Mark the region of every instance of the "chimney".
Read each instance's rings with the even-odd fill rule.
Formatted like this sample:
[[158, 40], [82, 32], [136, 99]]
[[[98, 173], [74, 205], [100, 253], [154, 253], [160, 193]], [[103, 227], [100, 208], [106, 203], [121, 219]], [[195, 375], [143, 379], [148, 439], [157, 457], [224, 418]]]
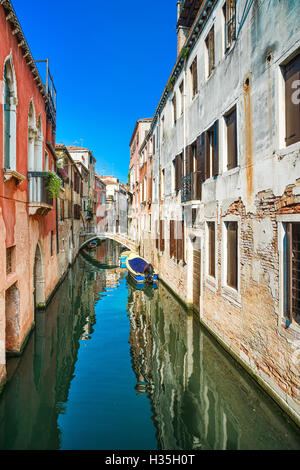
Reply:
[[181, 12], [181, 1], [177, 0], [177, 48], [177, 58], [178, 58], [184, 44], [186, 40], [189, 30], [190, 29], [186, 27], [178, 24]]

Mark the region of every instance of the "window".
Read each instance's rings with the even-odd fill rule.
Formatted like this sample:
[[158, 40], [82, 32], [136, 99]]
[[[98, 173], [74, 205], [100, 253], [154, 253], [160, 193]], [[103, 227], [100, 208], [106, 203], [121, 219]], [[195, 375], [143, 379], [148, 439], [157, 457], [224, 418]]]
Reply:
[[197, 65], [197, 57], [196, 57], [193, 62], [190, 68], [191, 79], [192, 91], [192, 99], [194, 98], [198, 91], [198, 84]]
[[164, 220], [160, 220], [160, 225], [159, 223], [160, 229], [160, 251], [164, 251], [165, 247], [165, 222]]
[[288, 63], [284, 68], [285, 90], [285, 109], [286, 131], [286, 139], [285, 137], [286, 145], [288, 146], [295, 143], [300, 141], [300, 101], [299, 97], [300, 81], [300, 53], [295, 58]]
[[215, 66], [215, 61], [214, 32], [214, 27], [212, 27], [206, 39], [207, 57], [208, 77], [210, 76]]
[[205, 142], [205, 179], [211, 178], [217, 176], [219, 171], [218, 164], [218, 124], [217, 120], [210, 129], [206, 131]]
[[164, 120], [165, 122], [164, 115], [161, 119], [162, 133], [162, 140], [166, 139], [165, 138], [165, 124]]
[[184, 221], [182, 221], [170, 220], [170, 257], [171, 257], [175, 258], [178, 262], [180, 260], [184, 260]]
[[183, 81], [182, 81], [179, 87], [180, 95], [180, 115], [183, 115], [184, 111], [184, 85]]
[[50, 256], [53, 256], [54, 252], [54, 243], [53, 245], [54, 239], [54, 233], [55, 232], [51, 231], [50, 238]]
[[183, 155], [182, 153], [178, 155], [177, 155], [175, 159], [174, 158], [173, 163], [175, 171], [175, 191], [180, 191], [181, 189], [181, 180], [183, 176]]
[[236, 0], [226, 0], [226, 1], [223, 7], [223, 11], [225, 22], [225, 50], [226, 52], [230, 48], [234, 41], [236, 37]]
[[227, 145], [227, 169], [229, 170], [236, 167], [238, 163], [237, 158], [237, 129], [236, 112], [236, 108], [225, 116], [226, 131]]
[[62, 222], [64, 219], [64, 199], [60, 199], [60, 218]]
[[284, 275], [285, 295], [284, 308], [286, 317], [292, 322], [294, 321], [300, 325], [300, 222], [295, 223], [286, 223], [285, 226], [284, 253], [284, 261], [285, 271]]
[[4, 168], [12, 170], [16, 170], [16, 104], [17, 100], [14, 75], [12, 65], [10, 60], [7, 60], [4, 66], [4, 103], [3, 110], [4, 114], [3, 118], [4, 128]]
[[186, 158], [185, 175], [189, 175], [194, 172], [194, 167], [196, 155], [196, 143], [194, 143], [187, 147], [186, 152]]
[[162, 175], [161, 190], [161, 197], [164, 197], [165, 193], [165, 169], [162, 170]]
[[238, 289], [238, 222], [226, 222], [227, 236], [227, 285], [235, 289]]
[[14, 246], [6, 249], [6, 273], [7, 275], [12, 274], [15, 270], [15, 246]]
[[213, 277], [215, 277], [215, 226], [215, 222], [209, 222], [207, 223], [208, 229], [208, 274]]
[[155, 140], [155, 133], [153, 136], [153, 155], [154, 155], [156, 150], [155, 143], [156, 143]]
[[177, 120], [177, 116], [176, 99], [176, 94], [175, 92], [172, 100], [173, 110], [173, 121], [175, 125]]

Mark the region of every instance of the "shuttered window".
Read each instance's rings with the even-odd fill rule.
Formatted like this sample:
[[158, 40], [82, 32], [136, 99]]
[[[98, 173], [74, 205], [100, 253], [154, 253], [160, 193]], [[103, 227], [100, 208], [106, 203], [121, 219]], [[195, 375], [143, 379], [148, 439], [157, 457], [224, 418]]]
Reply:
[[227, 285], [237, 290], [238, 286], [237, 282], [238, 276], [237, 278], [238, 270], [238, 226], [237, 222], [228, 222], [227, 225]]
[[236, 111], [236, 107], [233, 111], [228, 114], [225, 118], [227, 134], [227, 169], [229, 170], [237, 166], [237, 132]]
[[219, 169], [218, 141], [218, 122], [217, 120], [210, 129], [206, 131], [205, 144], [205, 179], [213, 177], [218, 175]]
[[176, 255], [175, 235], [175, 222], [174, 220], [170, 220], [170, 257], [175, 257]]
[[184, 260], [184, 221], [177, 221], [176, 223], [177, 227], [176, 234], [176, 257], [178, 261], [180, 260]]
[[285, 260], [284, 264], [285, 268], [285, 315], [292, 321], [294, 321], [300, 324], [300, 223], [286, 223], [286, 233], [284, 250]]
[[214, 33], [214, 27], [212, 27], [206, 39], [207, 54], [208, 60], [208, 77], [210, 76], [215, 66], [215, 56]]
[[160, 251], [164, 251], [165, 247], [165, 239], [164, 220], [160, 220]]
[[176, 94], [175, 92], [172, 100], [173, 110], [173, 116], [174, 124], [176, 123], [177, 119], [177, 109], [176, 98]]
[[184, 96], [183, 81], [182, 81], [179, 87], [180, 93], [180, 114], [183, 115], [184, 109]]
[[175, 189], [176, 191], [180, 191], [181, 189], [181, 182], [183, 175], [183, 157], [182, 152], [181, 154], [176, 156], [176, 157], [173, 161], [174, 166], [175, 178]]
[[226, 1], [223, 7], [223, 11], [225, 20], [225, 50], [228, 50], [230, 48], [236, 37], [236, 0], [226, 0]]
[[64, 200], [62, 199], [60, 199], [60, 216], [61, 220], [64, 220]]
[[198, 83], [197, 64], [197, 57], [196, 57], [193, 62], [190, 68], [191, 81], [192, 89], [192, 99], [194, 98], [198, 91]]
[[215, 277], [215, 224], [214, 222], [210, 222], [206, 225], [208, 225], [208, 274], [213, 277]]
[[300, 86], [300, 54], [298, 54], [290, 63], [285, 66], [284, 74], [285, 82], [285, 100], [286, 122], [286, 145], [288, 146], [295, 143], [300, 141], [300, 92], [299, 94]]
[[196, 159], [197, 183], [196, 184], [196, 200], [201, 200], [202, 196], [202, 184], [205, 180], [205, 152], [206, 154], [205, 145], [205, 133], [203, 133], [197, 138]]

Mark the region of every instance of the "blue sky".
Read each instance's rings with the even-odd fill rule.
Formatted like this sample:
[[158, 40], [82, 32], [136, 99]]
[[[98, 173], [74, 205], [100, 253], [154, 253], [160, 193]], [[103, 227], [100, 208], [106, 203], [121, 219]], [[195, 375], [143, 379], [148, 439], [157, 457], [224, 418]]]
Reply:
[[153, 116], [164, 87], [175, 63], [177, 46], [176, 39], [176, 0], [155, 0], [144, 2], [140, 0], [107, 0], [54, 0], [42, 2], [35, 0], [12, 0], [15, 9], [31, 51], [35, 60], [49, 58], [51, 71], [57, 91], [57, 129], [56, 142], [87, 147], [92, 150], [97, 161], [96, 168], [98, 173], [113, 174], [125, 182], [127, 181], [129, 161], [129, 142], [137, 119]]

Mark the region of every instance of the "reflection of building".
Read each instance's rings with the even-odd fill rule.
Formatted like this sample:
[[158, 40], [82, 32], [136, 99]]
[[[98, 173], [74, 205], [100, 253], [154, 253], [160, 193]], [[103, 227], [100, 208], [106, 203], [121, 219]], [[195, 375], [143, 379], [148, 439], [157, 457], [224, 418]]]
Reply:
[[147, 309], [146, 301], [147, 297], [143, 291], [137, 290], [133, 287], [129, 286], [129, 295], [127, 307], [129, 312], [130, 326], [130, 333], [129, 342], [131, 346], [132, 367], [137, 379], [136, 389], [138, 393], [143, 393], [151, 391], [152, 379], [152, 362], [151, 358], [152, 348], [152, 339], [149, 314], [149, 306]]
[[[154, 422], [157, 431], [158, 449], [170, 450], [195, 449], [274, 449], [299, 448], [299, 437], [295, 428], [291, 428], [269, 399], [251, 380], [200, 327], [198, 319], [186, 310], [161, 283], [158, 290], [154, 292], [152, 298], [144, 290], [138, 291], [129, 285], [128, 309], [131, 327], [130, 338], [132, 365], [137, 378], [137, 390], [147, 392], [150, 399]], [[289, 442], [281, 437], [291, 431]]]

